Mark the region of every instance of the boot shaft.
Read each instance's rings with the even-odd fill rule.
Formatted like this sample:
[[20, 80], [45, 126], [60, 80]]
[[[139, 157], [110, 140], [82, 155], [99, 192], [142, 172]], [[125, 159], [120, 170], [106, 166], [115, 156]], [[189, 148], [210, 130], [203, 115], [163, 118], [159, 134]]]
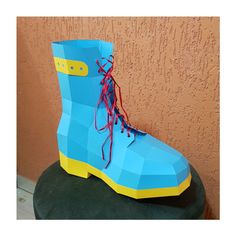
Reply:
[[112, 53], [113, 47], [112, 43], [107, 42], [99, 40], [67, 40], [69, 41], [53, 42], [52, 47], [55, 65], [57, 72], [62, 99], [63, 100], [68, 100], [79, 104], [88, 106], [95, 107], [99, 98], [100, 92], [100, 83], [103, 77], [98, 71], [98, 67], [96, 63], [97, 60], [100, 61], [104, 58], [108, 58]]

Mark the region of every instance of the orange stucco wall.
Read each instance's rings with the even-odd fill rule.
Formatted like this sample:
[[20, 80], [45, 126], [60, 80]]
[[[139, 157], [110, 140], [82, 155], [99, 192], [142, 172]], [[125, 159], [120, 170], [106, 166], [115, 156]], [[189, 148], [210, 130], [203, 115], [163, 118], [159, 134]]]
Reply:
[[94, 18], [67, 17], [63, 18], [31, 17], [19, 17], [17, 22], [17, 154], [18, 174], [36, 180], [44, 169], [58, 159], [56, 136], [56, 131], [61, 111], [60, 94], [50, 46], [51, 41], [70, 39], [101, 39], [114, 42], [115, 46], [115, 67], [114, 76], [122, 89], [124, 105], [134, 126], [147, 132], [181, 151], [198, 171], [206, 188], [209, 214], [212, 218], [219, 218], [219, 18], [204, 17], [200, 18], [186, 17], [135, 17]]

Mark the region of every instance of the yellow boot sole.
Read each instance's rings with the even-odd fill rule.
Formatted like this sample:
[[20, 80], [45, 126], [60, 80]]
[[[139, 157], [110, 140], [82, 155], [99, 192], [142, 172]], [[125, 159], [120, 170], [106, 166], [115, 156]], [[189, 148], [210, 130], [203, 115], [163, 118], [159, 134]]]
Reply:
[[191, 172], [189, 175], [180, 185], [173, 187], [161, 188], [143, 189], [139, 190], [127, 187], [124, 186], [116, 183], [110, 178], [105, 174], [103, 172], [87, 163], [66, 157], [62, 152], [59, 152], [60, 158], [60, 164], [63, 169], [68, 173], [77, 176], [85, 178], [87, 178], [91, 175], [93, 175], [101, 179], [115, 191], [120, 194], [131, 197], [136, 199], [149, 198], [169, 196], [174, 196], [179, 195], [189, 187], [191, 182]]

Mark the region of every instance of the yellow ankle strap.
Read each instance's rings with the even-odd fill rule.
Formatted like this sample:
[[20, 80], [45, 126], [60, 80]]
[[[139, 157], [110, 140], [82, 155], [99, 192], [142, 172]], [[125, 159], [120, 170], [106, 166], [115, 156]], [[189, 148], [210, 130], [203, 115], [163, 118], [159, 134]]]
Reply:
[[88, 67], [84, 62], [72, 60], [67, 60], [62, 58], [54, 57], [54, 61], [56, 69], [59, 72], [66, 74], [80, 76], [87, 76], [88, 74]]

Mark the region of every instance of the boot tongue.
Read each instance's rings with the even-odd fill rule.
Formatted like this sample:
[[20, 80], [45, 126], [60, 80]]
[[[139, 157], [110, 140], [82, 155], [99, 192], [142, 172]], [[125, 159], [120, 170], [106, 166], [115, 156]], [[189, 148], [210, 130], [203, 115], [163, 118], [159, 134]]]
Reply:
[[[122, 101], [121, 88], [116, 82], [112, 74], [113, 69], [114, 59], [112, 55], [107, 58], [101, 58], [101, 60], [96, 60], [96, 64], [99, 66], [98, 73], [100, 73], [104, 76], [101, 82], [102, 87], [100, 96], [97, 105], [95, 112], [95, 129], [98, 131], [109, 130], [109, 134], [105, 140], [102, 146], [102, 159], [104, 159], [104, 148], [105, 144], [109, 141], [110, 142], [109, 159], [107, 163], [105, 169], [110, 164], [112, 157], [113, 135], [113, 125], [117, 123], [118, 119], [121, 121], [121, 132], [123, 133], [126, 128], [128, 138], [132, 130], [133, 136], [139, 133], [141, 134], [145, 134], [144, 132], [140, 132], [129, 124], [129, 120], [128, 115], [123, 106]], [[100, 127], [97, 124], [97, 111], [101, 104], [104, 104], [107, 112], [107, 122], [104, 126]], [[118, 99], [122, 110], [121, 114], [117, 105]], [[99, 62], [102, 61], [103, 63]]]
[[[127, 124], [127, 123], [124, 119], [124, 127], [125, 129], [130, 128], [131, 132], [134, 133], [141, 135], [146, 135], [147, 133], [134, 127], [131, 125]], [[115, 108], [115, 114], [120, 114], [119, 109], [117, 108]], [[121, 122], [122, 124], [122, 119], [119, 115], [119, 118], [118, 118]], [[114, 100], [110, 101], [112, 102]], [[113, 99], [115, 98], [111, 98]]]
[[[146, 135], [146, 132], [140, 130], [136, 128], [129, 124], [124, 120], [124, 128], [130, 128], [131, 130], [131, 132], [142, 135]], [[114, 102], [114, 96], [115, 98], [114, 91], [114, 86], [110, 86], [108, 90], [108, 93], [110, 93], [109, 100], [110, 104], [109, 104], [111, 107]], [[117, 106], [114, 110], [116, 116], [116, 114], [121, 114], [118, 107]], [[110, 85], [115, 82], [112, 80], [110, 80], [109, 83]], [[118, 118], [121, 122], [122, 124], [122, 117], [118, 116]]]

